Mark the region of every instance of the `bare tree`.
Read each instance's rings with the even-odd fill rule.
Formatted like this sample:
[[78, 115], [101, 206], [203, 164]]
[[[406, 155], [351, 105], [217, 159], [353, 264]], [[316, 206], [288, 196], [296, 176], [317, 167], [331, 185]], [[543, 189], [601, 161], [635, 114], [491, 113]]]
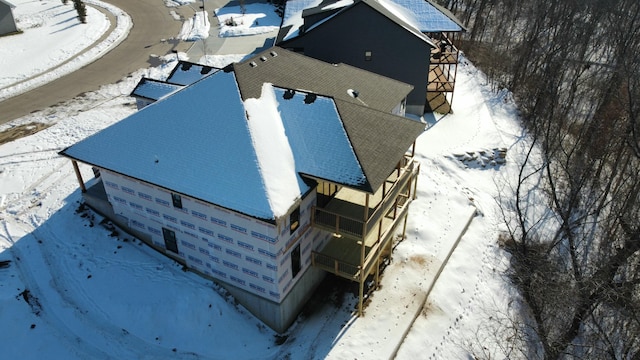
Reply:
[[523, 334], [523, 329], [528, 329], [526, 340], [532, 354], [540, 348], [545, 359], [572, 358], [623, 359], [640, 357], [640, 228], [640, 119], [640, 3], [636, 0], [613, 0], [566, 1], [560, 0], [449, 0], [446, 5], [469, 23], [470, 30], [461, 45], [471, 59], [493, 79], [497, 87], [507, 86], [514, 93], [531, 140], [531, 146], [512, 189], [501, 196], [504, 218], [508, 231], [502, 243], [511, 255], [510, 279], [519, 291], [522, 307], [508, 327], [515, 334]]

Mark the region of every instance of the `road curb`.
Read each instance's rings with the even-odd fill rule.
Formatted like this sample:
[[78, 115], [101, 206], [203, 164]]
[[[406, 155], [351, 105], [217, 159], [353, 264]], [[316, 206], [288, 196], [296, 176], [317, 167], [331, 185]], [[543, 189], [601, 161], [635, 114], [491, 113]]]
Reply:
[[[46, 70], [38, 74], [11, 85], [0, 90], [0, 102], [22, 94], [46, 83], [57, 79], [75, 71], [95, 61], [110, 51], [126, 39], [133, 24], [131, 18], [122, 10], [110, 4], [97, 0], [87, 0], [86, 4], [96, 9], [107, 16], [110, 26], [101, 37], [73, 57], [52, 68]], [[81, 61], [83, 56], [90, 56], [90, 61]], [[55, 71], [60, 69], [60, 73]]]

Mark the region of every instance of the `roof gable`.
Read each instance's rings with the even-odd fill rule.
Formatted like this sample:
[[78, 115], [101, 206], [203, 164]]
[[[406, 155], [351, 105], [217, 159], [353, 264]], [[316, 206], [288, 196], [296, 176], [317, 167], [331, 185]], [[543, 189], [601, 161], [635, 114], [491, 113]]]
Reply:
[[156, 101], [184, 87], [184, 86], [176, 84], [169, 83], [165, 81], [161, 81], [143, 77], [138, 83], [130, 95], [135, 97], [148, 99], [151, 100]]
[[367, 107], [336, 100], [343, 124], [361, 166], [367, 179], [369, 188], [363, 188], [363, 190], [373, 193], [381, 186], [416, 139], [425, 130], [425, 123], [387, 113], [383, 113]]
[[169, 75], [166, 81], [171, 83], [183, 85], [188, 85], [216, 72], [221, 69], [214, 67], [190, 62], [180, 59]]

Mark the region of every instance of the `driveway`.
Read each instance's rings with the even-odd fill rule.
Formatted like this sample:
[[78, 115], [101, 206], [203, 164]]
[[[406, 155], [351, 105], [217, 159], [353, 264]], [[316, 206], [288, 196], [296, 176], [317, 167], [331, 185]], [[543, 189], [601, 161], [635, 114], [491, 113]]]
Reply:
[[[169, 14], [170, 9], [165, 6], [162, 0], [109, 0], [110, 3], [120, 8], [131, 17], [133, 25], [127, 38], [111, 51], [92, 63], [74, 72], [25, 93], [0, 102], [0, 124], [13, 120], [34, 112], [48, 108], [62, 101], [70, 99], [85, 92], [97, 90], [102, 85], [115, 83], [129, 74], [139, 69], [157, 65], [154, 55], [164, 55], [176, 50], [185, 53], [193, 43], [171, 40], [179, 34], [182, 26], [182, 21], [176, 20]], [[183, 19], [193, 17], [193, 8], [185, 5], [174, 9]], [[112, 15], [110, 21], [115, 21]]]

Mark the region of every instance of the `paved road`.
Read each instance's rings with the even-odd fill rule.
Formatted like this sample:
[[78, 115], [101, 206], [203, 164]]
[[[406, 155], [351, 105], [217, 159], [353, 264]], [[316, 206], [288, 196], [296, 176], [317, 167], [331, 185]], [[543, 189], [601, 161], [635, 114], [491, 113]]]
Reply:
[[[82, 93], [96, 90], [102, 85], [115, 83], [130, 73], [139, 69], [157, 65], [151, 55], [166, 55], [174, 49], [184, 53], [193, 44], [176, 40], [160, 41], [164, 39], [171, 39], [179, 34], [183, 22], [176, 20], [169, 14], [169, 9], [164, 5], [163, 0], [108, 0], [108, 2], [118, 7], [130, 15], [133, 25], [127, 38], [114, 49], [92, 63], [72, 73], [25, 93], [0, 102], [0, 124], [10, 121], [36, 111], [48, 108], [62, 101], [70, 99]], [[186, 6], [182, 6], [174, 10], [184, 18], [189, 18], [193, 16], [193, 8]]]

